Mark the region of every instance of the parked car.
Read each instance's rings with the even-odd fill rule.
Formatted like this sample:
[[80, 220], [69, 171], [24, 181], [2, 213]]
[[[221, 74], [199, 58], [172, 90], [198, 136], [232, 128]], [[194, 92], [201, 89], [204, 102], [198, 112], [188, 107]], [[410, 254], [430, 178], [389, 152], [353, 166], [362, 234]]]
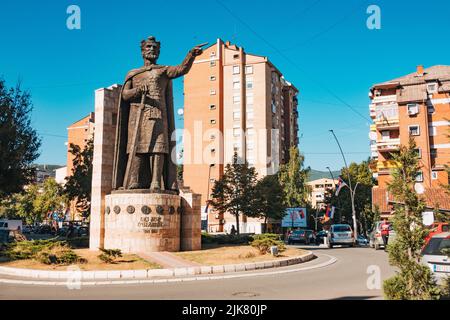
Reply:
[[439, 283], [443, 283], [446, 278], [450, 276], [450, 261], [449, 254], [442, 251], [445, 249], [450, 250], [450, 232], [447, 232], [434, 235], [427, 244], [422, 251], [422, 263], [430, 268], [435, 278]]
[[331, 248], [335, 245], [345, 245], [354, 246], [354, 233], [350, 225], [346, 224], [335, 224], [330, 227], [330, 230], [327, 236], [328, 240], [328, 247]]
[[446, 232], [450, 232], [450, 227], [449, 223], [444, 223], [440, 222], [442, 223], [434, 223], [431, 227], [430, 231], [428, 235], [425, 239], [425, 245], [427, 245], [430, 240], [434, 235]]
[[369, 240], [365, 237], [362, 235], [358, 235], [357, 240], [358, 245], [363, 246], [368, 246], [369, 244]]
[[[379, 250], [382, 246], [384, 249], [384, 244], [381, 233], [381, 226], [383, 223], [383, 221], [378, 221], [377, 223], [376, 221], [374, 228], [370, 234], [369, 237], [369, 245], [371, 248], [375, 248], [375, 250]], [[396, 235], [395, 231], [390, 223], [389, 232], [389, 236], [388, 243], [393, 241], [395, 239]]]
[[324, 243], [324, 238], [328, 237], [327, 236], [327, 231], [323, 230], [319, 232], [318, 232], [315, 237], [315, 241], [316, 245], [319, 245]]
[[303, 243], [308, 244], [313, 243], [315, 242], [314, 233], [312, 230], [295, 230], [290, 233], [290, 234], [288, 238], [288, 244], [299, 243]]

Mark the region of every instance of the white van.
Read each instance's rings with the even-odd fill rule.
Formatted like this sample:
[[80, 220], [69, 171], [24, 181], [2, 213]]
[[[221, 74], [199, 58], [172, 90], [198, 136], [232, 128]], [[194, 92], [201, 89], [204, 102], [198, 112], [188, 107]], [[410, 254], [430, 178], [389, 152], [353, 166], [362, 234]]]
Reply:
[[22, 220], [0, 220], [0, 230], [17, 231], [22, 231], [23, 227], [22, 224]]

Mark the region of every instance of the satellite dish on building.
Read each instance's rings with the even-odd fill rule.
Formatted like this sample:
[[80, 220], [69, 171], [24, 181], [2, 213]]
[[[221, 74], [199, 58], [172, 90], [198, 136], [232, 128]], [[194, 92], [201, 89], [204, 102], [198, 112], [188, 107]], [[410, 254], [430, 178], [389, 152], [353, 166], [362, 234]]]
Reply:
[[180, 110], [179, 108], [177, 112], [179, 116], [183, 116], [184, 114], [184, 109], [180, 108]]
[[417, 194], [423, 194], [425, 190], [423, 186], [424, 185], [420, 183], [416, 183], [415, 186], [415, 190]]

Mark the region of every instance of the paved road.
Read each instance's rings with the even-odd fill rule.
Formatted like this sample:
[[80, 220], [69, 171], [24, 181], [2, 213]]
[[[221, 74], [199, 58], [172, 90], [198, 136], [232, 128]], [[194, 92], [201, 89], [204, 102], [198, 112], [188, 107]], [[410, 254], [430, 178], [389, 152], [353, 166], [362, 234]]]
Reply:
[[288, 300], [303, 299], [382, 299], [382, 291], [375, 289], [370, 290], [367, 285], [367, 281], [370, 276], [367, 272], [369, 267], [380, 270], [380, 277], [382, 281], [394, 274], [393, 268], [388, 265], [386, 252], [365, 248], [339, 248], [329, 249], [310, 246], [301, 248], [312, 250], [319, 258], [301, 266], [311, 266], [320, 264], [328, 260], [331, 255], [339, 260], [335, 263], [323, 268], [280, 274], [220, 280], [213, 280], [171, 283], [136, 285], [85, 286], [78, 290], [70, 290], [63, 286], [50, 287], [40, 286], [8, 285], [0, 284], [0, 299], [152, 299], [201, 300], [278, 299]]

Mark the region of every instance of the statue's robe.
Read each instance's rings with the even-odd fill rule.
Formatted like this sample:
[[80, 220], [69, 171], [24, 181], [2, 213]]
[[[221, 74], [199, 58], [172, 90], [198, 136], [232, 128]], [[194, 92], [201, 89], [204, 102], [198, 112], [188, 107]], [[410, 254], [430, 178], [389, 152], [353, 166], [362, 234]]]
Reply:
[[176, 142], [171, 140], [171, 136], [175, 129], [173, 94], [172, 83], [171, 79], [178, 74], [170, 74], [170, 68], [177, 68], [154, 65], [130, 71], [127, 76], [119, 98], [113, 170], [113, 191], [123, 187], [127, 163], [131, 150], [133, 135], [133, 131], [136, 124], [141, 97], [126, 102], [122, 97], [123, 91], [126, 87], [127, 82], [133, 82], [132, 88], [136, 88], [145, 80], [150, 83], [150, 87], [149, 92], [144, 102], [145, 106], [141, 116], [140, 131], [136, 141], [137, 145], [136, 154], [152, 154], [157, 153], [166, 155], [163, 176], [165, 190], [170, 190], [177, 191], [176, 168], [176, 164], [172, 160], [171, 153], [176, 146]]

